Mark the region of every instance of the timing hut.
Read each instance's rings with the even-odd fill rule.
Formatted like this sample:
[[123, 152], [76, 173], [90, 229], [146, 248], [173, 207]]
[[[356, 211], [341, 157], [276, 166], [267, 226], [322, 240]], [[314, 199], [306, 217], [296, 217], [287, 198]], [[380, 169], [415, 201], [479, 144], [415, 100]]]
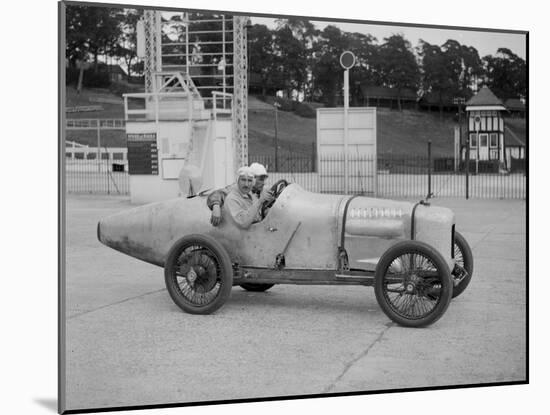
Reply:
[[[470, 153], [469, 157], [470, 161], [488, 162], [486, 161], [504, 162], [504, 123], [503, 112], [507, 110], [503, 103], [494, 94], [488, 87], [484, 87], [466, 103], [466, 108], [468, 124], [469, 149]], [[463, 151], [463, 159], [466, 159], [466, 149], [464, 146]]]

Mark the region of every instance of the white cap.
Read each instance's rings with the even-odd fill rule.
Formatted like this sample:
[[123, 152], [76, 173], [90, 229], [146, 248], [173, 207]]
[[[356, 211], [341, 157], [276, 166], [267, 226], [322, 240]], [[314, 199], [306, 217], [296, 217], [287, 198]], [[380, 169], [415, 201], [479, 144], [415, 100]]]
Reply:
[[237, 172], [237, 178], [242, 177], [254, 177], [254, 173], [252, 172], [251, 168], [247, 166], [242, 166], [244, 167], [239, 168]]
[[250, 169], [254, 175], [255, 176], [268, 176], [266, 168], [261, 164], [255, 162], [250, 165]]

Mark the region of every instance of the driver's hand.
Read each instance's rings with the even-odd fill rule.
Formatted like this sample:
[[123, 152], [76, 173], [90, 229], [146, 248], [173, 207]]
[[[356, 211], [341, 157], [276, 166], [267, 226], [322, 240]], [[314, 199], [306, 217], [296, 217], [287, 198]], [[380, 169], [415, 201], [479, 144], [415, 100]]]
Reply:
[[266, 202], [271, 202], [275, 200], [275, 199], [271, 192], [268, 191], [264, 189], [261, 194], [259, 198], [259, 200], [261, 203], [262, 204]]
[[221, 209], [219, 205], [217, 204], [213, 206], [212, 211], [211, 217], [210, 221], [213, 226], [218, 226], [221, 222]]

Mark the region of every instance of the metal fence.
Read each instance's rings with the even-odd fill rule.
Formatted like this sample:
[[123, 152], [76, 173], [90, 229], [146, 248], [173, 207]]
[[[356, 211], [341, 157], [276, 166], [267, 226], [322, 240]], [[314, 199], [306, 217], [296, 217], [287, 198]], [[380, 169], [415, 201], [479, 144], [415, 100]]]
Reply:
[[316, 171], [316, 159], [315, 155], [309, 156], [305, 156], [298, 153], [293, 154], [289, 153], [277, 157], [273, 155], [259, 155], [249, 156], [249, 162], [257, 162], [263, 164], [269, 171], [276, 172], [307, 173], [314, 172]]
[[[446, 156], [434, 157], [411, 155], [399, 155], [369, 156], [349, 155], [348, 160], [348, 188], [350, 193], [354, 193], [393, 198], [424, 197], [431, 193], [435, 197], [525, 199], [527, 183], [525, 172], [509, 173], [491, 173], [478, 169], [478, 173], [470, 166], [471, 170], [467, 176], [465, 163], [455, 163], [453, 159]], [[272, 156], [257, 156], [249, 158], [251, 162], [256, 161], [268, 166], [271, 183], [283, 178], [297, 183], [308, 190], [318, 192], [343, 193], [345, 178], [344, 164], [345, 160], [343, 154], [336, 154], [321, 157], [318, 162], [308, 157], [292, 156], [281, 165], [293, 167], [285, 171], [280, 168], [275, 171]]]
[[395, 197], [416, 197], [431, 194], [436, 197], [451, 197], [525, 199], [526, 195], [526, 176], [524, 170], [514, 173], [498, 172], [498, 165], [489, 161], [481, 163], [476, 167], [474, 162], [470, 164], [468, 173], [466, 163], [456, 162], [453, 158], [443, 155], [426, 156], [404, 155], [397, 156], [385, 155], [377, 158], [377, 178], [378, 194], [382, 196]]
[[[525, 199], [527, 184], [526, 175], [522, 172], [510, 174], [488, 173], [470, 173], [467, 178], [464, 165], [456, 165], [443, 157], [407, 156], [356, 156], [348, 156], [348, 185], [349, 193], [362, 194], [379, 197], [396, 198], [424, 197], [431, 193], [436, 197], [464, 197], [478, 198]], [[276, 172], [273, 156], [249, 156], [249, 162], [260, 162], [268, 168], [271, 183], [283, 178], [298, 184], [310, 191], [328, 193], [343, 193], [345, 179], [344, 158], [341, 154], [320, 157], [319, 161], [311, 157], [290, 156], [280, 160], [279, 168]], [[129, 194], [129, 180], [127, 160], [72, 159], [66, 158], [66, 188], [68, 193]]]
[[129, 179], [127, 161], [123, 160], [117, 163], [109, 160], [77, 159], [71, 159], [67, 158], [65, 162], [65, 179], [67, 193], [81, 193], [104, 194], [129, 195]]

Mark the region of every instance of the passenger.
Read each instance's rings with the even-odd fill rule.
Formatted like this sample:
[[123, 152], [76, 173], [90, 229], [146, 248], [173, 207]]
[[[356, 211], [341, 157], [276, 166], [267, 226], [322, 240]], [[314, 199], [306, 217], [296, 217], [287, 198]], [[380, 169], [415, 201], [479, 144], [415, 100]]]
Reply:
[[225, 206], [233, 219], [239, 227], [247, 229], [253, 223], [261, 220], [260, 211], [264, 202], [273, 200], [273, 196], [268, 192], [262, 192], [259, 197], [253, 196], [251, 192], [254, 182], [254, 173], [250, 167], [242, 167], [238, 170], [237, 181], [237, 185], [232, 188], [225, 198]]
[[[225, 188], [216, 190], [209, 195], [207, 199], [207, 205], [212, 212], [210, 221], [213, 226], [218, 226], [221, 221], [221, 208], [223, 207], [225, 198], [227, 195], [237, 184], [237, 183], [226, 186]], [[254, 184], [251, 191], [253, 197], [259, 198], [264, 188], [265, 182], [268, 177], [266, 168], [261, 163], [253, 163], [249, 166], [254, 175]]]
[[254, 162], [250, 165], [250, 169], [251, 169], [255, 179], [254, 185], [252, 191], [254, 193], [259, 197], [264, 189], [265, 181], [267, 180], [268, 176], [266, 168], [262, 164]]

